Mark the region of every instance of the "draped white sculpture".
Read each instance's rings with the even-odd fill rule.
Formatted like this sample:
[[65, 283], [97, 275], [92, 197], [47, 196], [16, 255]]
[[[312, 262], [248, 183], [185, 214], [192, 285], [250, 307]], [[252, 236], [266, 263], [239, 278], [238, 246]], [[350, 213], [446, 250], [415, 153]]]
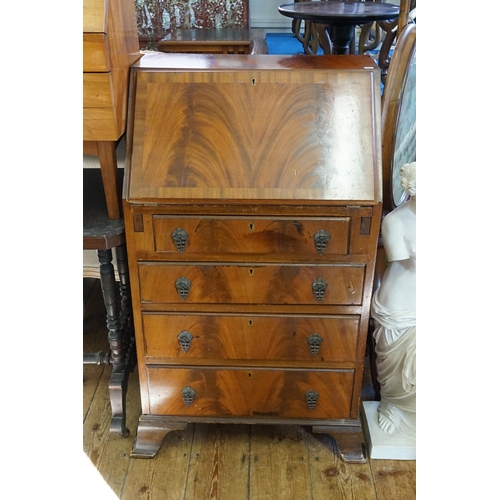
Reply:
[[381, 400], [378, 410], [378, 423], [380, 428], [387, 433], [391, 434], [397, 431], [406, 436], [415, 438], [416, 432], [416, 162], [404, 165], [401, 169], [402, 186], [411, 199], [398, 207], [385, 217], [382, 223], [382, 236], [384, 247], [389, 264], [383, 276], [380, 286], [373, 296], [371, 313], [376, 325], [374, 333], [377, 373], [380, 388]]

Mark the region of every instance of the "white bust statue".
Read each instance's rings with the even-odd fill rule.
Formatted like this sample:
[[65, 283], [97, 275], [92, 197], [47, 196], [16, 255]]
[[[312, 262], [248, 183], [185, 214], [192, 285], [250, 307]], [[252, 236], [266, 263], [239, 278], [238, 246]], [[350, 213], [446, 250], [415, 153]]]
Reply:
[[401, 169], [402, 187], [411, 198], [386, 216], [382, 223], [382, 236], [384, 247], [389, 264], [383, 276], [380, 286], [373, 296], [371, 313], [376, 325], [374, 335], [376, 357], [377, 377], [380, 384], [381, 401], [378, 410], [378, 423], [380, 428], [390, 435], [396, 431], [414, 439], [416, 435], [416, 162], [404, 165]]

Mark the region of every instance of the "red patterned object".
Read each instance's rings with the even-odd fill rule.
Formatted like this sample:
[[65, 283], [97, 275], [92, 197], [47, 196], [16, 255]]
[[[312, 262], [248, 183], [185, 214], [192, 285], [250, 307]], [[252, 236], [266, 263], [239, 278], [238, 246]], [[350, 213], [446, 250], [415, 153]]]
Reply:
[[222, 29], [249, 29], [249, 15], [248, 0], [135, 0], [138, 32], [141, 43], [141, 48], [151, 45], [147, 48], [154, 48], [155, 43], [166, 35], [173, 29], [177, 28]]

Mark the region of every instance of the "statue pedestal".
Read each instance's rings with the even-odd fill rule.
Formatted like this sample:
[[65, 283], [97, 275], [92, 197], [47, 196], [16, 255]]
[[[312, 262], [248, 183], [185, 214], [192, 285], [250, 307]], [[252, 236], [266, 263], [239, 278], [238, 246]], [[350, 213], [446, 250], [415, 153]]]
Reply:
[[362, 404], [362, 416], [365, 428], [365, 435], [367, 443], [368, 452], [371, 459], [406, 460], [416, 460], [416, 440], [405, 436], [396, 431], [392, 434], [385, 433], [378, 425], [378, 410], [379, 401], [364, 401]]

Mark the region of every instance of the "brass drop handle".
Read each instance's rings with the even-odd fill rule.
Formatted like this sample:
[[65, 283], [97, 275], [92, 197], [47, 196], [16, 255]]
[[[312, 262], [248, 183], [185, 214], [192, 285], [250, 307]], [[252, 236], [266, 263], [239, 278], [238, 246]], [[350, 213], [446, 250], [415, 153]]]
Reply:
[[305, 393], [305, 397], [306, 403], [309, 409], [309, 410], [313, 411], [314, 410], [316, 406], [318, 401], [319, 395], [316, 391], [312, 390], [310, 390]]
[[328, 284], [325, 280], [321, 278], [317, 278], [312, 284], [311, 286], [312, 286], [313, 293], [315, 297], [318, 302], [322, 302], [324, 298]]
[[186, 407], [188, 407], [193, 403], [196, 392], [192, 387], [186, 386], [181, 391], [181, 393], [182, 399]]
[[186, 330], [182, 330], [177, 337], [179, 345], [183, 352], [186, 353], [188, 352], [191, 346], [191, 343], [194, 337], [193, 336], [189, 331]]
[[313, 356], [316, 356], [321, 346], [323, 339], [319, 334], [314, 332], [314, 333], [310, 335], [307, 339], [308, 345], [310, 351]]
[[326, 250], [328, 246], [328, 244], [331, 238], [330, 234], [326, 231], [326, 230], [322, 229], [318, 231], [317, 231], [314, 236], [315, 246], [317, 251], [319, 255], [323, 255]]
[[175, 285], [178, 294], [182, 300], [185, 300], [189, 294], [190, 290], [191, 284], [190, 280], [185, 277], [181, 277], [176, 280]]
[[188, 233], [184, 230], [181, 228], [176, 228], [171, 234], [172, 239], [177, 250], [182, 254], [185, 250], [187, 245], [188, 237]]

